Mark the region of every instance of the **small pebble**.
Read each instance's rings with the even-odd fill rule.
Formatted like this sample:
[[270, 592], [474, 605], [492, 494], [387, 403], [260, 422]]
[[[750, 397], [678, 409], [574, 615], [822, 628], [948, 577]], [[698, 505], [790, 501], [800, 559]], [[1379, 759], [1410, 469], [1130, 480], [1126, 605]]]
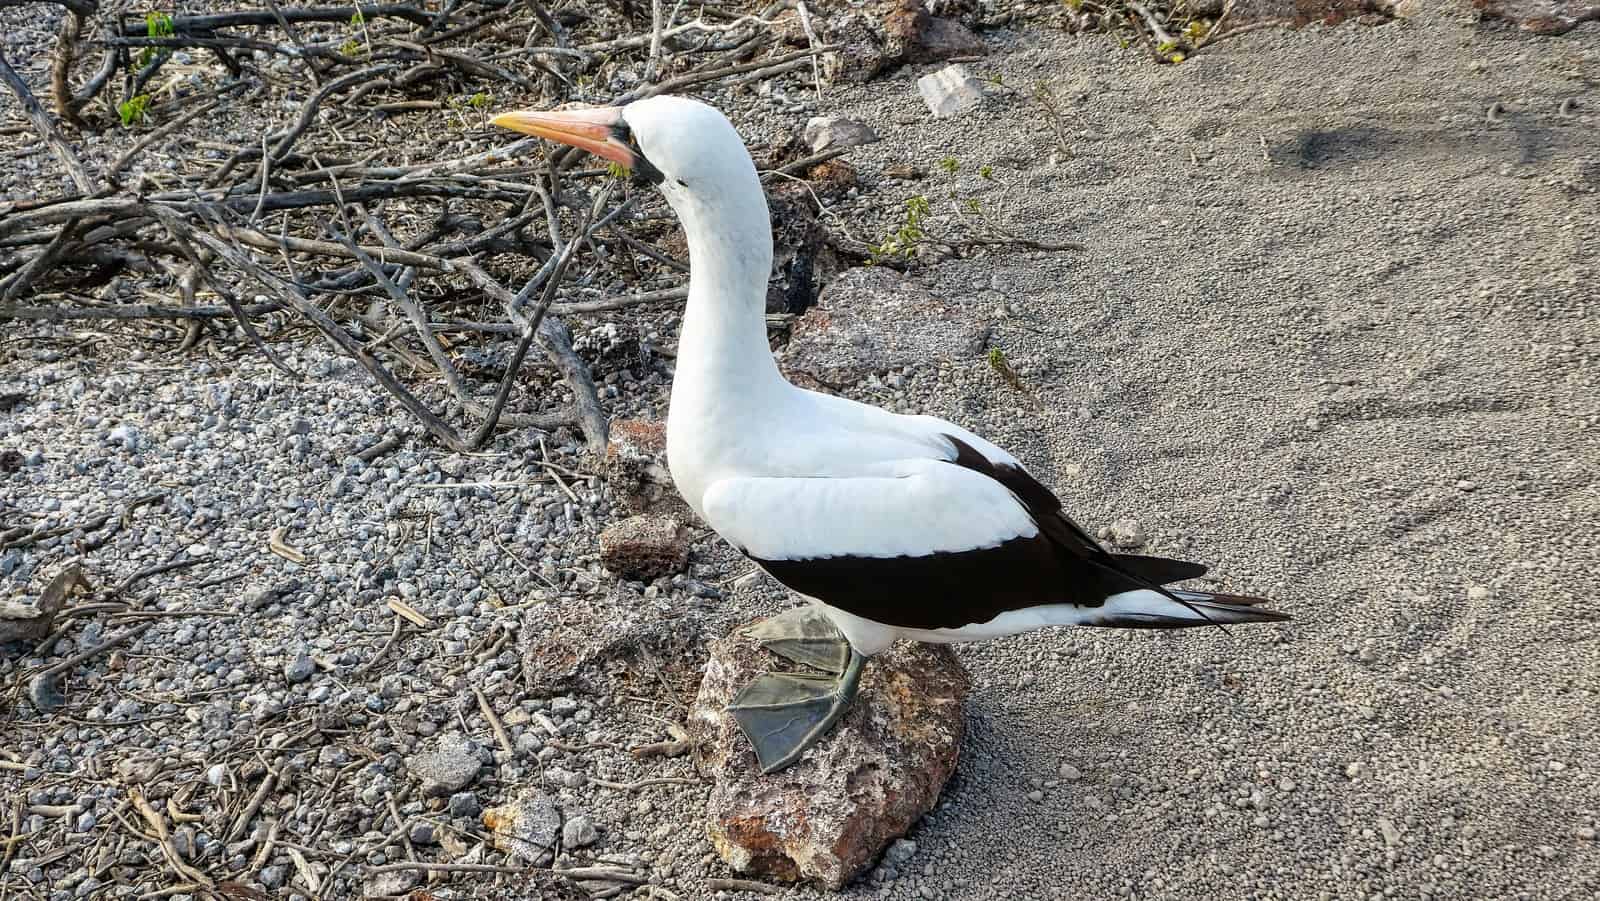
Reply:
[[302, 653], [292, 658], [289, 663], [285, 665], [284, 674], [287, 681], [292, 684], [302, 683], [309, 679], [315, 671], [316, 667], [314, 662], [309, 655]]
[[474, 792], [466, 791], [456, 793], [451, 795], [448, 804], [448, 812], [453, 817], [476, 817], [482, 810], [479, 800]]
[[594, 844], [599, 838], [598, 832], [588, 817], [583, 815], [579, 815], [568, 819], [563, 826], [562, 835], [563, 845], [568, 848], [582, 848]]
[[264, 866], [258, 874], [258, 879], [263, 886], [269, 889], [276, 889], [284, 885], [286, 874], [286, 868], [281, 865]]

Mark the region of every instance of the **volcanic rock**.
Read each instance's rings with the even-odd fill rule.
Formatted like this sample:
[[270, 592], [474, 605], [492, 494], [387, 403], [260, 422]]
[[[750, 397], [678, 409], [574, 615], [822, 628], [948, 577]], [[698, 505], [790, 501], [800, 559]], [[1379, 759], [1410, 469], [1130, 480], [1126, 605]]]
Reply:
[[891, 6], [883, 21], [885, 36], [885, 57], [901, 63], [937, 62], [957, 57], [985, 55], [988, 48], [979, 37], [959, 22], [933, 16], [920, 0], [900, 0]]
[[428, 797], [448, 797], [464, 787], [476, 778], [482, 765], [477, 745], [461, 733], [452, 732], [442, 735], [426, 750], [409, 760], [409, 770], [422, 781], [422, 794]]
[[687, 563], [689, 549], [688, 531], [678, 520], [664, 516], [640, 515], [627, 518], [606, 528], [600, 535], [600, 555], [602, 563], [608, 571], [629, 579], [647, 581], [681, 571]]
[[519, 860], [538, 866], [546, 865], [553, 860], [557, 839], [562, 827], [561, 813], [551, 798], [538, 789], [527, 789], [509, 804], [483, 810], [482, 823], [491, 832], [494, 846]]
[[781, 881], [807, 881], [835, 891], [871, 865], [889, 843], [902, 836], [933, 806], [956, 766], [964, 728], [962, 703], [969, 689], [969, 677], [949, 647], [905, 642], [869, 661], [863, 674], [860, 694], [834, 730], [793, 765], [768, 776], [761, 774], [753, 749], [725, 708], [737, 692], [762, 672], [795, 666], [771, 655], [740, 631], [711, 644], [701, 687], [687, 722], [700, 769], [714, 780], [707, 811], [707, 832], [714, 849], [733, 869], [748, 876]]
[[673, 483], [666, 461], [666, 423], [637, 420], [618, 420], [611, 424], [602, 469], [611, 489], [627, 510], [635, 514], [654, 512], [680, 514], [688, 512]]

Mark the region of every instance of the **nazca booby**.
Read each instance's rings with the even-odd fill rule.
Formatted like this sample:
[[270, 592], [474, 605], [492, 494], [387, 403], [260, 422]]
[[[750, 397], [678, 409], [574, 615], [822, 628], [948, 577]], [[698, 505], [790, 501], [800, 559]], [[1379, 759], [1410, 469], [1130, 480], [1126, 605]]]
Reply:
[[690, 284], [672, 383], [667, 430], [668, 468], [684, 500], [723, 538], [811, 604], [767, 620], [753, 629], [767, 649], [830, 674], [763, 673], [729, 705], [766, 773], [788, 765], [825, 734], [854, 698], [864, 661], [899, 639], [947, 642], [990, 639], [1053, 625], [1168, 628], [1283, 620], [1287, 616], [1258, 606], [1263, 599], [1162, 587], [1206, 572], [1202, 564], [1107, 552], [1063, 511], [1060, 501], [1010, 454], [966, 429], [934, 417], [896, 414], [857, 401], [797, 388], [782, 377], [768, 346], [764, 310], [773, 252], [768, 208], [756, 170], [738, 132], [719, 111], [695, 100], [658, 95], [619, 107], [503, 113], [491, 121], [499, 126], [577, 147], [617, 163], [658, 188], [683, 224], [689, 253]]

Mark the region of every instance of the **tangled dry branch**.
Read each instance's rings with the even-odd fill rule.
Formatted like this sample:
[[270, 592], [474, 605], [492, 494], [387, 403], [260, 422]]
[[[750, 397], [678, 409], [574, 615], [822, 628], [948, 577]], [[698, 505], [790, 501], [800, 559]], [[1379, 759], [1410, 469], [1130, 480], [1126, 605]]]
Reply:
[[[639, 212], [632, 198], [611, 205], [615, 176], [565, 152], [546, 157], [537, 140], [510, 141], [485, 127], [488, 108], [568, 102], [623, 102], [661, 92], [759, 78], [806, 67], [826, 45], [791, 52], [776, 38], [772, 18], [793, 4], [783, 1], [755, 15], [704, 9], [691, 21], [665, 6], [637, 22], [614, 10], [552, 12], [536, 0], [461, 0], [431, 9], [404, 3], [265, 8], [198, 15], [131, 15], [117, 2], [57, 0], [65, 9], [51, 72], [52, 117], [6, 60], [0, 58], [0, 77], [72, 178], [72, 192], [0, 204], [0, 319], [184, 322], [184, 348], [228, 326], [286, 373], [295, 373], [273, 346], [291, 326], [309, 325], [356, 361], [440, 442], [458, 452], [480, 448], [498, 427], [576, 427], [591, 446], [604, 445], [607, 423], [594, 382], [562, 318], [675, 299], [681, 263], [653, 250], [632, 231], [662, 220]], [[200, 118], [256, 123], [265, 98], [295, 102], [287, 121], [203, 147], [183, 140], [186, 126]], [[142, 128], [143, 136], [111, 163], [91, 167], [76, 156], [62, 129]], [[474, 386], [457, 367], [448, 338], [515, 343], [500, 377]], [[511, 397], [525, 355], [536, 342], [573, 399]], [[160, 285], [161, 303], [124, 301], [134, 280]], [[98, 49], [99, 64], [80, 64], [79, 53]]]

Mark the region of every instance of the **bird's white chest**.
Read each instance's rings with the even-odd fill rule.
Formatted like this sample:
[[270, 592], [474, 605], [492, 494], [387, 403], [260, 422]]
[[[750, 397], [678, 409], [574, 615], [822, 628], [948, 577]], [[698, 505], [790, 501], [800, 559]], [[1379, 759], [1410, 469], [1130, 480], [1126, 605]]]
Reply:
[[667, 463], [675, 486], [692, 509], [704, 517], [702, 499], [706, 490], [717, 479], [738, 475], [759, 474], [778, 464], [779, 449], [784, 445], [781, 433], [786, 427], [780, 418], [758, 408], [729, 402], [729, 398], [689, 394], [675, 391], [669, 411], [667, 430]]

